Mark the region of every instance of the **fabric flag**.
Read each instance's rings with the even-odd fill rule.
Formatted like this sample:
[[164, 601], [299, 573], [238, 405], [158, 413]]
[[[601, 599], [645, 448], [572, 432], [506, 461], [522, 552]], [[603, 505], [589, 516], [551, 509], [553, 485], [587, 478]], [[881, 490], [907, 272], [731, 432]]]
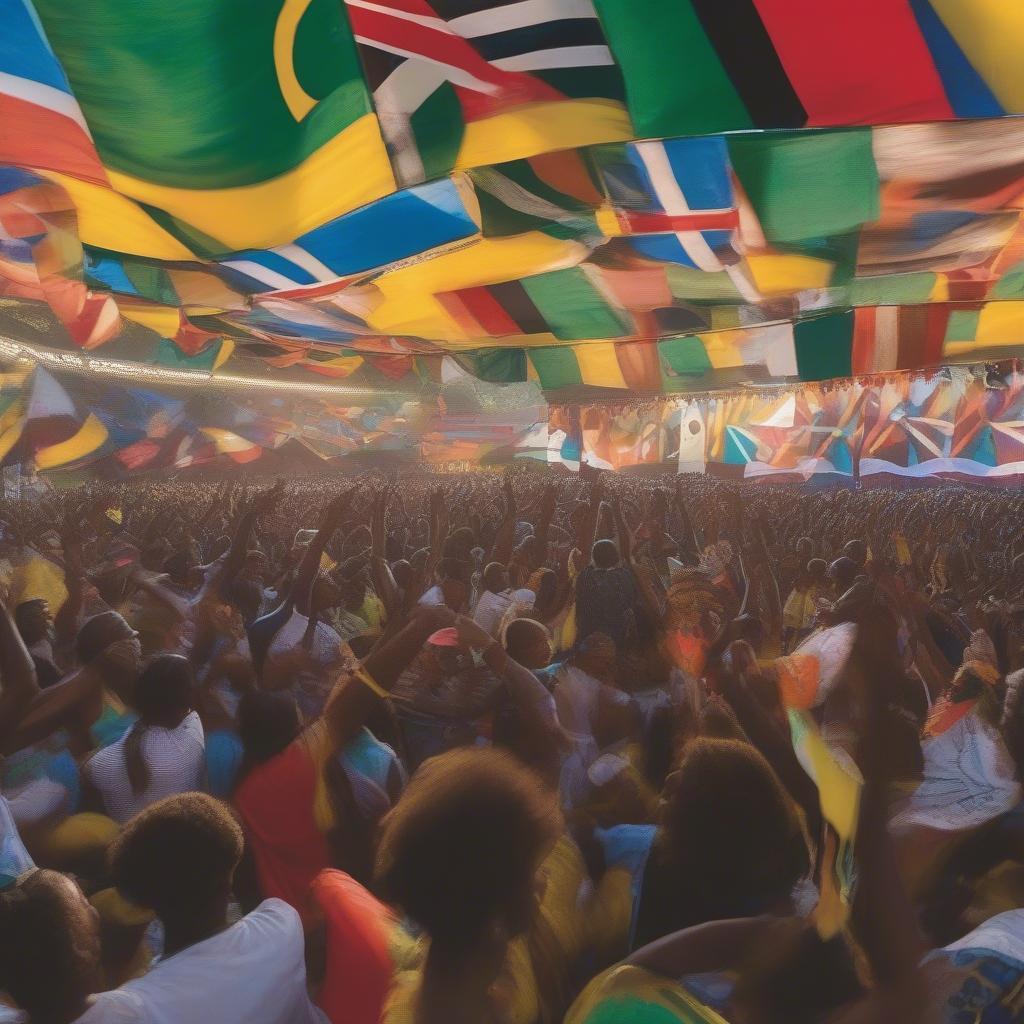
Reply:
[[62, 67], [48, 43], [29, 0], [1, 0], [0, 5], [0, 24], [4, 25], [0, 39], [0, 162], [61, 172], [100, 184], [106, 184], [106, 175], [92, 141], [87, 124]]
[[623, 85], [591, 0], [487, 0], [469, 5], [459, 0], [345, 0], [380, 122], [399, 181], [407, 185], [446, 173], [453, 168], [490, 164], [552, 150], [628, 138], [632, 131], [622, 106]]
[[[214, 255], [251, 246], [280, 244], [392, 190], [394, 184], [344, 12], [338, 5], [282, 0], [253, 5], [242, 0], [186, 0], [173, 6], [145, 0], [126, 6], [114, 0], [69, 6], [57, 0], [34, 0], [35, 11], [81, 107], [112, 188], [137, 203], [134, 215], [147, 218], [191, 252]], [[77, 189], [84, 240], [102, 245], [88, 230], [113, 199], [105, 189]]]
[[4, 465], [33, 459], [40, 469], [47, 470], [80, 463], [98, 455], [109, 435], [101, 420], [92, 413], [82, 416], [61, 384], [42, 367], [37, 366], [32, 374], [19, 422], [13, 422], [0, 443], [8, 446], [3, 458]]
[[706, 455], [705, 451], [706, 435], [703, 411], [699, 402], [690, 401], [679, 404], [679, 446], [678, 473], [704, 473], [706, 466]]
[[622, 161], [611, 159], [611, 146], [598, 155], [602, 175], [623, 234], [630, 235], [631, 246], [642, 256], [707, 271], [720, 271], [740, 259], [732, 247], [733, 232], [740, 224], [729, 172], [729, 156], [723, 136], [715, 137], [631, 143], [622, 148]]
[[110, 296], [91, 292], [82, 279], [83, 250], [78, 235], [74, 207], [66, 192], [59, 186], [34, 173], [17, 168], [0, 166], [0, 295], [47, 302], [75, 344], [86, 349], [95, 348], [112, 338], [121, 327], [118, 308]]

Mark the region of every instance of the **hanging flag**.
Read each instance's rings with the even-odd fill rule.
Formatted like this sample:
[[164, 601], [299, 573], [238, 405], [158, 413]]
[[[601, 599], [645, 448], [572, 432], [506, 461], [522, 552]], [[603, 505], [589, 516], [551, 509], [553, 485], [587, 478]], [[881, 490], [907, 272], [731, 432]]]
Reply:
[[407, 185], [446, 173], [453, 168], [490, 164], [552, 150], [628, 138], [632, 131], [623, 109], [624, 87], [591, 0], [484, 0], [469, 7], [457, 0], [345, 0], [378, 114], [399, 181]]

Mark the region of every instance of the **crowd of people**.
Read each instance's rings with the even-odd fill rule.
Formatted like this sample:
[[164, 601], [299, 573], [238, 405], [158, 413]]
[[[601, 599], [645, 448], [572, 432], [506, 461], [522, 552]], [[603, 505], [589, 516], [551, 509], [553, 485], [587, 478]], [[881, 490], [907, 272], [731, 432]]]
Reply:
[[0, 1021], [261, 1024], [716, 1024], [1024, 1022], [1024, 494], [946, 484], [911, 490], [819, 491], [676, 477], [520, 472], [338, 476], [274, 482], [162, 480], [45, 490], [0, 502]]

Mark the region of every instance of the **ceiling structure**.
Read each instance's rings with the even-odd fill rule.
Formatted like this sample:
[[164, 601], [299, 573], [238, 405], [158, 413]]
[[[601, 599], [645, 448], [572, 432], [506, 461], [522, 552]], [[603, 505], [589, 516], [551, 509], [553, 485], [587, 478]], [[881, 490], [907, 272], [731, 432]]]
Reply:
[[813, 380], [1019, 355], [1024, 327], [1024, 104], [1024, 11], [993, 0], [642, 0], [179, 0], [175, 5], [146, 0], [0, 0], [0, 334], [25, 353], [63, 349], [111, 366], [140, 366], [140, 381], [241, 378], [286, 392], [309, 386], [391, 398], [467, 374], [493, 383], [533, 382], [560, 399], [583, 388], [649, 394]]

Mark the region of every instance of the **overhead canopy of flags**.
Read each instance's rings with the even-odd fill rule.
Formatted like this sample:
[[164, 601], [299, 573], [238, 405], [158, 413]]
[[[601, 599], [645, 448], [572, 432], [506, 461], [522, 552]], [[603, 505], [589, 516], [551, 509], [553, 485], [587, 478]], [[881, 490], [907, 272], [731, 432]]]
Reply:
[[1024, 7], [996, 0], [582, 0], [185, 0], [172, 4], [144, 0], [0, 0], [0, 334], [17, 336], [44, 306], [62, 326], [45, 341], [159, 365], [219, 372], [242, 358], [261, 360], [267, 373], [392, 382], [447, 358], [486, 382], [535, 381], [551, 393], [586, 386], [661, 393], [784, 379], [805, 381], [1013, 356], [1024, 334], [1024, 120]]

